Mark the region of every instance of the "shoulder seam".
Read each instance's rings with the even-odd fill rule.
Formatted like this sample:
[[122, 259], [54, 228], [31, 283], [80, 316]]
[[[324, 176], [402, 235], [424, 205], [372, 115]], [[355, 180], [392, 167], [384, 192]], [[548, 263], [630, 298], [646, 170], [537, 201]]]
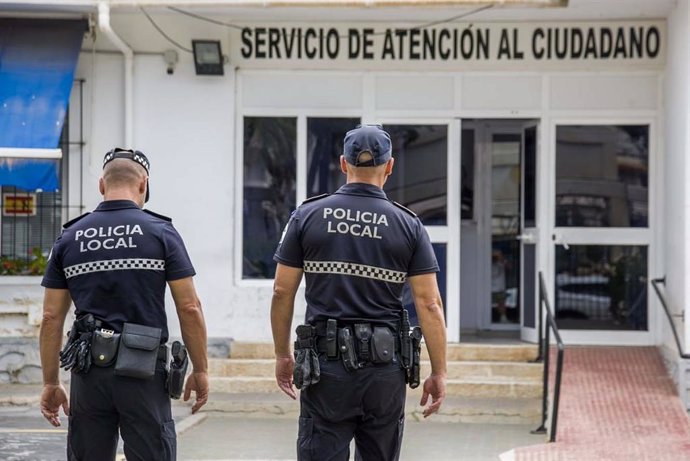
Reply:
[[90, 214], [90, 212], [86, 212], [78, 217], [66, 222], [62, 226], [63, 229], [66, 229], [80, 220]]
[[399, 203], [395, 201], [391, 200], [392, 203], [397, 207], [403, 210], [414, 217], [417, 217], [416, 213], [413, 212], [413, 211]]
[[162, 215], [147, 209], [143, 209], [144, 212], [150, 215], [168, 222], [172, 222], [172, 218]]
[[308, 198], [301, 203], [304, 204], [321, 199], [326, 197], [330, 195], [329, 193], [326, 193], [319, 195]]

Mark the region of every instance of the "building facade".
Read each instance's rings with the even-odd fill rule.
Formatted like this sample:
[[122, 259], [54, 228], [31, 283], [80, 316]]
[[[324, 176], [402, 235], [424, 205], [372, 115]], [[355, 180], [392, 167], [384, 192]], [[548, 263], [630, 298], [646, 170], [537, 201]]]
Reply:
[[[565, 342], [569, 344], [660, 345], [677, 380], [684, 387], [685, 371], [660, 303], [649, 281], [665, 276], [664, 291], [685, 349], [690, 350], [690, 327], [683, 321], [690, 289], [690, 146], [688, 142], [690, 102], [690, 9], [688, 0], [603, 2], [572, 0], [550, 8], [478, 5], [447, 7], [234, 7], [224, 0], [188, 7], [154, 0], [140, 10], [121, 2], [74, 2], [68, 7], [45, 2], [0, 2], [0, 12], [7, 17], [91, 18], [75, 68], [67, 122], [69, 143], [62, 150], [60, 222], [95, 208], [100, 199], [97, 188], [103, 154], [114, 146], [138, 148], [152, 160], [150, 209], [170, 216], [185, 240], [198, 273], [196, 280], [212, 338], [270, 341], [269, 311], [274, 265], [271, 257], [290, 213], [303, 199], [336, 189], [344, 180], [336, 166], [344, 133], [358, 123], [380, 123], [393, 135], [396, 170], [385, 187], [389, 196], [414, 210], [426, 225], [438, 257], [449, 339], [456, 342], [478, 331], [511, 331], [525, 341], [536, 342], [538, 323], [538, 276], [541, 272]], [[5, 338], [34, 337], [39, 319], [41, 291], [36, 278], [0, 277], [0, 319]], [[197, 67], [211, 64], [214, 75], [197, 75], [191, 40], [217, 41], [228, 62], [220, 65], [197, 49]], [[335, 231], [376, 234], [376, 219], [354, 230], [352, 218], [344, 215], [334, 221]], [[305, 305], [299, 300], [295, 322], [302, 320]], [[11, 237], [3, 224], [3, 252]]]

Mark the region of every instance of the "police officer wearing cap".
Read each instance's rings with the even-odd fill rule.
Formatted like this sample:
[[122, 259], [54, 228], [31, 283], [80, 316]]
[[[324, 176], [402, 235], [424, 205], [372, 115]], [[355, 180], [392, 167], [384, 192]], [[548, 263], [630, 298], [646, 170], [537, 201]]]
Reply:
[[[53, 426], [60, 426], [59, 408], [69, 417], [67, 456], [69, 460], [115, 460], [119, 432], [123, 440], [127, 461], [175, 460], [176, 456], [176, 437], [166, 379], [168, 329], [164, 301], [166, 283], [170, 287], [177, 310], [182, 333], [193, 367], [184, 390], [186, 401], [194, 391], [197, 398], [191, 410], [195, 412], [207, 402], [208, 392], [206, 330], [202, 309], [193, 284], [194, 269], [182, 240], [169, 218], [142, 209], [149, 196], [149, 161], [141, 151], [114, 149], [106, 154], [98, 189], [105, 198], [94, 211], [65, 224], [61, 235], [54, 244], [42, 284], [45, 288], [43, 318], [40, 334], [40, 348], [44, 385], [41, 400], [41, 412]], [[65, 318], [73, 301], [77, 321], [70, 335], [76, 359], [72, 361], [70, 399], [59, 381], [59, 359]], [[133, 377], [118, 369], [125, 336], [122, 330], [134, 323], [128, 346], [146, 353], [150, 352], [150, 378]], [[88, 354], [97, 346], [83, 338], [91, 338], [96, 326], [106, 345], [115, 344], [117, 353], [107, 348], [95, 358]], [[148, 337], [146, 332], [159, 332]]]
[[[332, 194], [309, 198], [295, 211], [287, 225], [274, 257], [277, 267], [271, 309], [271, 316], [276, 358], [276, 378], [279, 388], [292, 398], [296, 398], [295, 385], [301, 389], [297, 450], [299, 460], [348, 460], [350, 441], [355, 438], [357, 460], [398, 460], [404, 423], [405, 373], [401, 366], [401, 337], [402, 295], [404, 283], [409, 282], [431, 362], [431, 375], [424, 381], [421, 405], [427, 405], [422, 414], [426, 417], [439, 410], [445, 395], [446, 363], [446, 337], [442, 304], [436, 279], [438, 265], [428, 236], [420, 220], [411, 211], [388, 199], [382, 188], [394, 166], [390, 137], [380, 126], [364, 125], [346, 133], [340, 165], [347, 178], [347, 183]], [[303, 274], [306, 279], [306, 325], [298, 326], [295, 347], [296, 364], [291, 349], [291, 328], [295, 296]], [[303, 366], [305, 350], [317, 357]]]

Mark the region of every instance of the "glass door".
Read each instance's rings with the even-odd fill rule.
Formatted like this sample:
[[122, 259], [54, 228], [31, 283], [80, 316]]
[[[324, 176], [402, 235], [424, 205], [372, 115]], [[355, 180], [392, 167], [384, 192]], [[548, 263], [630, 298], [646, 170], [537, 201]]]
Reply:
[[652, 262], [650, 221], [650, 155], [651, 123], [611, 124], [569, 121], [555, 124], [555, 224], [552, 246], [555, 269], [551, 289], [557, 323], [566, 341], [605, 344], [648, 344], [651, 340], [648, 306], [648, 276]]
[[521, 300], [520, 304], [521, 334], [521, 339], [525, 341], [537, 342], [538, 293], [537, 224], [537, 184], [538, 134], [538, 122], [528, 122], [523, 126], [522, 133], [521, 166], [522, 172], [520, 208], [521, 232], [518, 237], [520, 244], [520, 257], [521, 267], [520, 274]]

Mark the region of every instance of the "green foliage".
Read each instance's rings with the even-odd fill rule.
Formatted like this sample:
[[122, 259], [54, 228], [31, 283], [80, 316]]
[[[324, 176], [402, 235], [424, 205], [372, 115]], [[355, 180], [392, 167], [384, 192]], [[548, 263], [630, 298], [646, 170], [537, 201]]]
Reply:
[[44, 274], [47, 264], [47, 257], [39, 247], [34, 247], [27, 258], [12, 258], [5, 256], [0, 256], [0, 275], [40, 275]]

